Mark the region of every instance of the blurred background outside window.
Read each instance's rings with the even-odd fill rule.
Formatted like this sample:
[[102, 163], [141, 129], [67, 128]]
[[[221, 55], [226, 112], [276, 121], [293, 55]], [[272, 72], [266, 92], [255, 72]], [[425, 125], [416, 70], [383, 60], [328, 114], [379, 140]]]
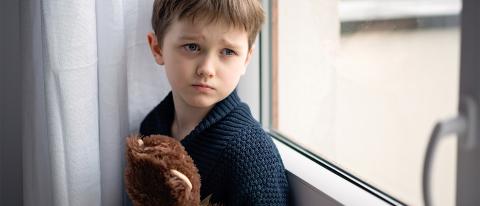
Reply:
[[[273, 53], [277, 55], [273, 64], [273, 92], [272, 128], [300, 145], [386, 193], [410, 205], [421, 205], [421, 170], [427, 141], [435, 122], [443, 118], [456, 115], [459, 88], [460, 24], [461, 0], [313, 0], [297, 1], [279, 0], [275, 10], [277, 18], [276, 42], [273, 43]], [[450, 138], [439, 145], [433, 168], [433, 197], [435, 205], [455, 205], [456, 138]]]

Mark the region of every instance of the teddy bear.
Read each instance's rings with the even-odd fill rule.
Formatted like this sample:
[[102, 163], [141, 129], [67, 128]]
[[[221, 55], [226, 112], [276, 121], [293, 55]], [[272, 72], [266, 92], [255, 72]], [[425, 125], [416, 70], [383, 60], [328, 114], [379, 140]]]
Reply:
[[127, 164], [125, 170], [125, 180], [127, 192], [134, 206], [161, 206], [165, 205], [180, 206], [215, 205], [209, 202], [210, 196], [200, 202], [200, 176], [191, 157], [187, 153], [179, 141], [171, 137], [160, 135], [153, 135], [146, 137], [142, 137], [138, 135], [130, 135], [126, 141], [126, 154]]

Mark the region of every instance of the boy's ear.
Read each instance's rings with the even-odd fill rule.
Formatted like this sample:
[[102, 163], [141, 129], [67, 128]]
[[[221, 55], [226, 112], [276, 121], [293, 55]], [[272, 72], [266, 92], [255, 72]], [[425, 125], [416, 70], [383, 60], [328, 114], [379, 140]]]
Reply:
[[147, 40], [153, 56], [157, 64], [162, 65], [164, 65], [164, 62], [162, 52], [155, 35], [153, 32], [148, 32], [147, 35]]

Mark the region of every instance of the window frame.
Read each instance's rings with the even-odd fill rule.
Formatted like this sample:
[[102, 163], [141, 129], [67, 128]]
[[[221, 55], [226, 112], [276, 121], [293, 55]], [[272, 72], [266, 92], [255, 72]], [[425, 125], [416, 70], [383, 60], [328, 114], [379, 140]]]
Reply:
[[[477, 26], [480, 25], [480, 2], [476, 0], [463, 0], [461, 35], [460, 78], [460, 85], [459, 106], [460, 100], [468, 96], [472, 97], [476, 102], [478, 109], [478, 103], [480, 99], [480, 84], [477, 79], [480, 74], [480, 58], [477, 57], [480, 52], [480, 28]], [[465, 138], [459, 138], [457, 146], [457, 168], [456, 191], [456, 205], [474, 205], [480, 203], [480, 196], [477, 194], [480, 189], [480, 165], [477, 158], [480, 157], [480, 134], [477, 129], [475, 137], [476, 141], [474, 145], [466, 146], [467, 142]], [[480, 112], [477, 112], [476, 117], [480, 118]], [[476, 122], [478, 128], [480, 128], [480, 122]], [[458, 107], [459, 113], [462, 108]]]

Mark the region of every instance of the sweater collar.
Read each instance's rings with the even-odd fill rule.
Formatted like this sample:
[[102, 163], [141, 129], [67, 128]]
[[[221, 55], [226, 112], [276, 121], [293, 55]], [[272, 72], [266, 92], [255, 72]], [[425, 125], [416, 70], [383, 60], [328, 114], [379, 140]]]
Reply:
[[[151, 132], [145, 132], [141, 131], [141, 133], [146, 135], [155, 134], [160, 134], [164, 135], [171, 136], [171, 126], [173, 122], [174, 116], [174, 108], [173, 97], [172, 92], [170, 92], [165, 98], [149, 115], [150, 117], [147, 116], [142, 124], [148, 127], [154, 127], [152, 128], [143, 128], [142, 130]], [[224, 99], [217, 103], [207, 114], [193, 130], [181, 141], [184, 145], [188, 144], [192, 138], [203, 132], [203, 131], [222, 119], [224, 117], [240, 104], [241, 101], [235, 89], [231, 94]]]

